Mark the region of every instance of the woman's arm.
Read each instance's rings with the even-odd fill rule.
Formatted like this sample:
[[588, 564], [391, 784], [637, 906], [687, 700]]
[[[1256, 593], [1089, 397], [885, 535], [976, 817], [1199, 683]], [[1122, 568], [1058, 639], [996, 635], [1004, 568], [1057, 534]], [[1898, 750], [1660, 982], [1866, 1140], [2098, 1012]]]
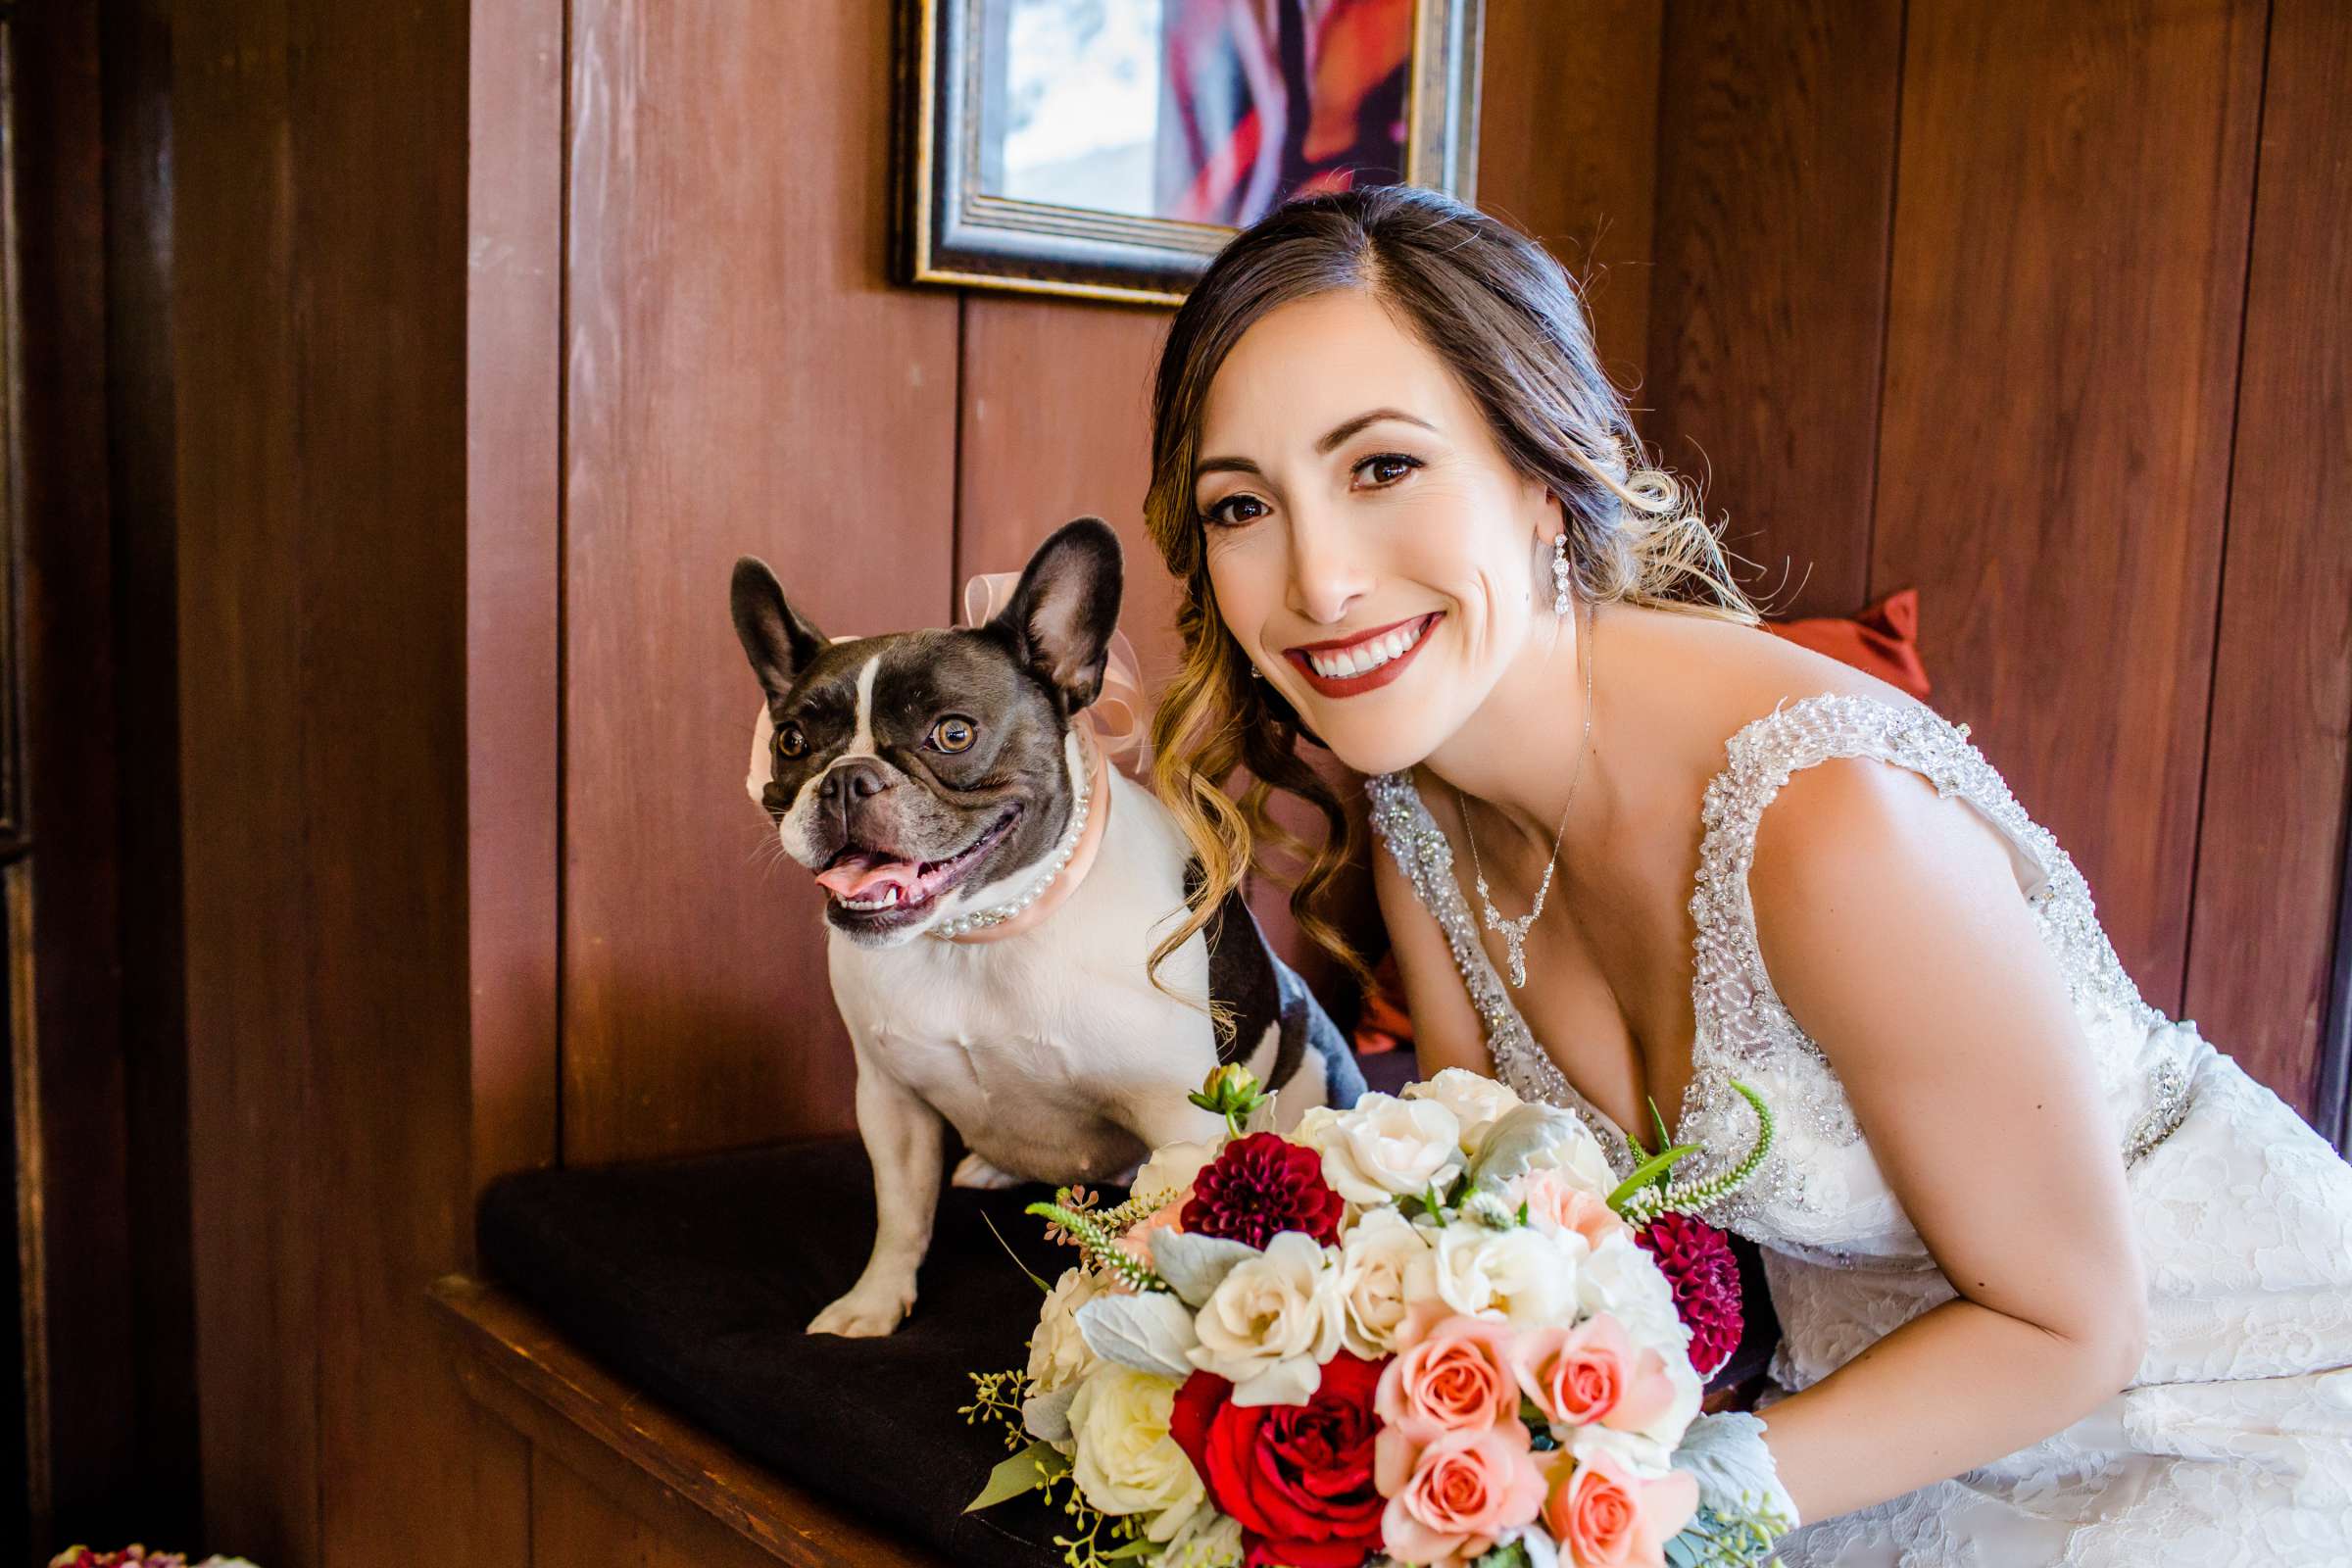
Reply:
[[1807, 1521], [1854, 1510], [2015, 1451], [2081, 1418], [2132, 1380], [2145, 1348], [2147, 1288], [2132, 1226], [2118, 1143], [2060, 971], [2040, 941], [1998, 832], [1962, 800], [1941, 798], [1915, 772], [1848, 758], [1798, 772], [1764, 814], [1749, 879], [1761, 949], [1776, 991], [1836, 1069], [1883, 1173], [1959, 1297], [1892, 1332], [1823, 1382], [1762, 1412], [1779, 1474]]
[[1385, 846], [1375, 845], [1372, 857], [1375, 897], [1394, 950], [1404, 992], [1403, 1002], [1413, 1023], [1417, 1078], [1427, 1079], [1446, 1067], [1461, 1067], [1492, 1077], [1494, 1069], [1482, 1027], [1444, 934]]

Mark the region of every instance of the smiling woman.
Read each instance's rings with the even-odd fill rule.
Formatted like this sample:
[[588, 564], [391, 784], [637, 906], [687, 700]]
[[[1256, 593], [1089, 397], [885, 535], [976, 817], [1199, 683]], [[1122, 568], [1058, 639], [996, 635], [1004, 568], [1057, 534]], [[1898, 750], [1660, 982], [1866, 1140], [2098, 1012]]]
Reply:
[[[1671, 1143], [1692, 1210], [1762, 1247], [1783, 1340], [1760, 1411], [1703, 1417], [1676, 1458], [1719, 1515], [1764, 1496], [1774, 1523], [1738, 1559], [1856, 1568], [1936, 1562], [2341, 1564], [2352, 1511], [2352, 1167], [2186, 1022], [2149, 1005], [2117, 958], [2080, 870], [1957, 726], [1885, 681], [1760, 631], [1710, 527], [1644, 456], [1622, 400], [1598, 369], [1577, 291], [1541, 246], [1486, 215], [1425, 190], [1314, 197], [1276, 212], [1221, 254], [1170, 327], [1157, 378], [1149, 525], [1181, 584], [1185, 662], [1158, 710], [1156, 777], [1221, 895], [1269, 838], [1269, 793], [1295, 790], [1340, 822], [1335, 785], [1297, 755], [1306, 737], [1361, 775], [1384, 850], [1373, 879], [1412, 1016], [1421, 1075], [1462, 1066], [1576, 1114], [1626, 1183]], [[1314, 907], [1346, 844], [1312, 847], [1293, 900], [1310, 936], [1335, 941]], [[1252, 776], [1237, 803], [1222, 788], [1237, 765]]]

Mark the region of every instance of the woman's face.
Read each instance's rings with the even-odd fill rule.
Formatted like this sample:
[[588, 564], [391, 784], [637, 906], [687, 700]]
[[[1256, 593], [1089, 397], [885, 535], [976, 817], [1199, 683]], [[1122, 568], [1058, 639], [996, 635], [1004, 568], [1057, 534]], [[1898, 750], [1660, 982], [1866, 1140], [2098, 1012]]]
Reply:
[[1206, 532], [1206, 564], [1223, 620], [1248, 657], [1344, 763], [1363, 773], [1399, 770], [1428, 757], [1481, 705], [1529, 636], [1534, 613], [1551, 616], [1547, 545], [1562, 517], [1542, 485], [1510, 468], [1475, 404], [1442, 362], [1369, 295], [1352, 289], [1292, 303], [1267, 314], [1240, 339], [1213, 380], [1205, 406], [1193, 497]]

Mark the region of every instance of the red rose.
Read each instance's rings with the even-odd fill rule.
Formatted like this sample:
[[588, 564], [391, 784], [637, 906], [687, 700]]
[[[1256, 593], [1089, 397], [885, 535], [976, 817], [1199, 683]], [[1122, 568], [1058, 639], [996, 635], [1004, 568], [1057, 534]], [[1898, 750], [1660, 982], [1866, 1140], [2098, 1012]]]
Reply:
[[1374, 1446], [1378, 1429], [1371, 1402], [1387, 1358], [1368, 1362], [1343, 1350], [1322, 1367], [1318, 1392], [1303, 1405], [1237, 1406], [1231, 1402], [1232, 1383], [1205, 1372], [1194, 1372], [1175, 1396], [1170, 1433], [1202, 1478], [1211, 1503], [1240, 1522], [1245, 1533], [1247, 1568], [1356, 1568], [1379, 1547], [1384, 1501], [1373, 1482]]

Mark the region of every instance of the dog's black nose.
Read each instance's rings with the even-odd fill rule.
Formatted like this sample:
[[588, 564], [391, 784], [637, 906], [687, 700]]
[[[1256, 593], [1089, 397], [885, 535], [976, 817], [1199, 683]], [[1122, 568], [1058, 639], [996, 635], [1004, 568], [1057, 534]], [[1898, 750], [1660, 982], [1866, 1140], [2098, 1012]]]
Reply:
[[887, 774], [878, 762], [863, 759], [851, 759], [838, 762], [829, 770], [820, 786], [820, 798], [826, 805], [843, 808], [871, 797], [889, 787]]

